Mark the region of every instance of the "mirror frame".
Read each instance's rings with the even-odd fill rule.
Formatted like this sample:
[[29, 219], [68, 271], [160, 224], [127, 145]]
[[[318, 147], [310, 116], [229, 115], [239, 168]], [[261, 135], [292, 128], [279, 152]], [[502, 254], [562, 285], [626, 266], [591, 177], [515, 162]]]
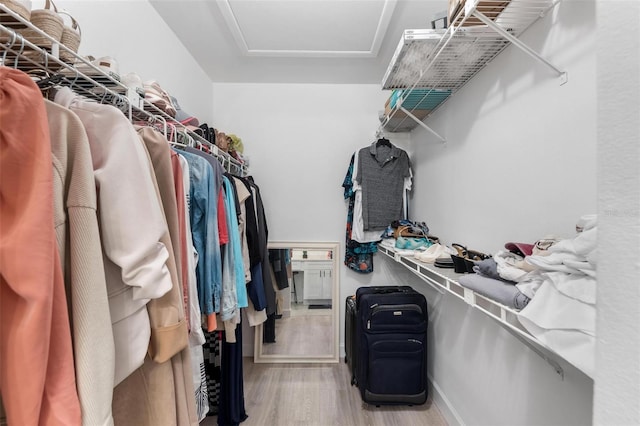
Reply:
[[332, 262], [333, 266], [332, 283], [332, 324], [334, 345], [332, 354], [326, 355], [267, 355], [262, 353], [262, 347], [263, 325], [260, 324], [255, 327], [254, 334], [254, 363], [339, 363], [339, 340], [340, 336], [339, 323], [340, 316], [339, 311], [340, 304], [339, 295], [339, 279], [340, 271], [339, 267], [340, 251], [340, 242], [311, 242], [289, 241], [268, 241], [268, 249], [316, 249], [333, 250], [333, 255]]

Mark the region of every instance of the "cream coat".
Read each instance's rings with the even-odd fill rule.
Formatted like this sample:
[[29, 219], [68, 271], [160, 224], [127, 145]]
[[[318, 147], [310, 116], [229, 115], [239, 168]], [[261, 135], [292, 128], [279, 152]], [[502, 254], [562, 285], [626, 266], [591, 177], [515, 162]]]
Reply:
[[56, 233], [70, 305], [77, 388], [82, 412], [82, 424], [89, 426], [108, 426], [113, 424], [111, 407], [114, 383], [115, 351], [97, 217], [97, 201], [89, 143], [84, 127], [77, 116], [66, 108], [45, 100], [51, 138], [51, 149], [53, 158], [54, 216]]

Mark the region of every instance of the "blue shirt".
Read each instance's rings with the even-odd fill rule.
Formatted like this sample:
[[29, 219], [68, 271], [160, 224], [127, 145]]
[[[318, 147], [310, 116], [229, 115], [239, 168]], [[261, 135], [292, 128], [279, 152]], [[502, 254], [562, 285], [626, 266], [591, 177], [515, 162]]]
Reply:
[[220, 311], [220, 301], [222, 289], [222, 266], [217, 219], [217, 193], [214, 178], [214, 171], [211, 165], [204, 158], [182, 151], [178, 151], [187, 161], [189, 165], [190, 191], [189, 192], [191, 228], [194, 246], [198, 254], [198, 260], [196, 272], [199, 302], [202, 313], [206, 315]]
[[247, 293], [244, 270], [244, 264], [241, 247], [240, 235], [235, 204], [235, 191], [234, 187], [226, 176], [222, 176], [225, 196], [225, 213], [229, 237], [229, 241], [223, 248], [224, 252], [223, 291], [221, 317], [223, 321], [228, 320], [234, 316], [237, 308], [248, 307]]

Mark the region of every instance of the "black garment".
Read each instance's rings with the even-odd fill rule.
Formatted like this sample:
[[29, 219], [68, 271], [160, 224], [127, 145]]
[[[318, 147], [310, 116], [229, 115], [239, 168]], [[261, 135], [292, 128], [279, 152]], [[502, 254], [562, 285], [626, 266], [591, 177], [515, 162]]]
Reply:
[[262, 275], [267, 304], [266, 311], [267, 315], [272, 314], [276, 312], [276, 296], [271, 277], [269, 266], [267, 249], [268, 235], [268, 229], [262, 201], [259, 188], [254, 182], [252, 177], [248, 176], [247, 180], [251, 188], [255, 190], [256, 200], [256, 206], [257, 217], [260, 258], [262, 261]]
[[[251, 268], [261, 262], [259, 238], [258, 233], [258, 227], [256, 209], [253, 196], [251, 196], [245, 200], [246, 218], [246, 232], [249, 251], [250, 264]], [[249, 181], [245, 178], [240, 178], [241, 181], [250, 193], [252, 193]]]
[[276, 284], [279, 290], [282, 290], [289, 287], [286, 259], [288, 249], [269, 249], [269, 260], [273, 269], [274, 275], [276, 279]]
[[223, 336], [222, 351], [222, 358], [219, 413], [217, 421], [219, 426], [228, 426], [237, 425], [248, 418], [245, 408], [243, 384], [242, 335], [242, 327], [239, 323], [235, 329], [236, 343], [228, 343], [226, 337]]
[[252, 188], [249, 181], [245, 178], [240, 178], [241, 181], [252, 195], [245, 200], [246, 218], [246, 232], [249, 255], [250, 259], [251, 275], [252, 280], [247, 285], [247, 291], [256, 311], [260, 311], [267, 308], [267, 300], [263, 275], [260, 240], [258, 228], [258, 224], [256, 211]]
[[262, 276], [262, 263], [260, 262], [251, 267], [251, 276], [252, 280], [247, 284], [247, 290], [248, 296], [253, 304], [256, 311], [260, 311], [266, 309], [267, 305], [266, 296], [264, 290], [264, 284]]
[[267, 316], [267, 320], [263, 324], [263, 343], [276, 343], [275, 323], [276, 319], [276, 314], [274, 313]]

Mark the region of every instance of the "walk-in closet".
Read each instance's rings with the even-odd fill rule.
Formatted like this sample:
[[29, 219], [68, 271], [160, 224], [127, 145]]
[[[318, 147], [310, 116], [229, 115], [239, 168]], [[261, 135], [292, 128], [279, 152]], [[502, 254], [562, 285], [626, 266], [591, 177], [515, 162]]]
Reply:
[[90, 0], [0, 0], [0, 424], [109, 426], [346, 425], [640, 425], [640, 291], [637, 284], [640, 233], [640, 4], [635, 0]]

